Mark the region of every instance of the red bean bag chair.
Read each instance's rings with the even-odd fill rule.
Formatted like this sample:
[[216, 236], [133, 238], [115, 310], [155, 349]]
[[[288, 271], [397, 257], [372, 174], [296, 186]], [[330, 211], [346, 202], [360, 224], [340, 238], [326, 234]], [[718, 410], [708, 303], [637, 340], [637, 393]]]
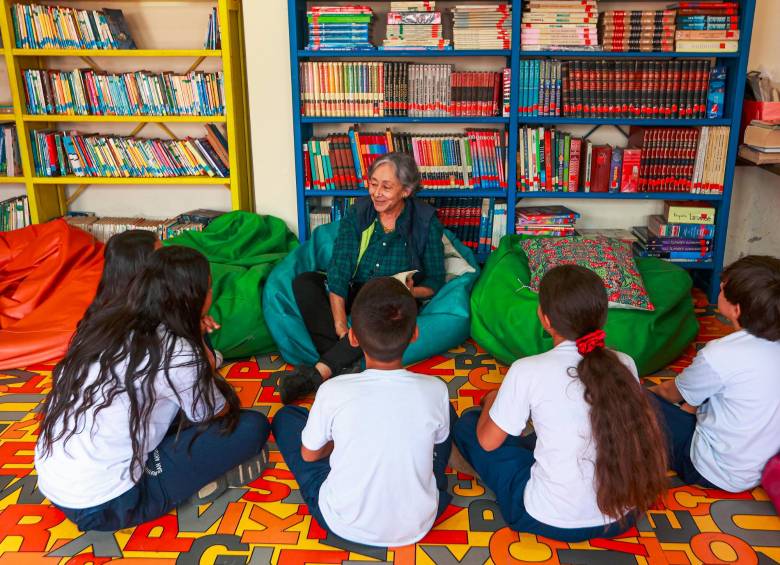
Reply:
[[63, 219], [8, 232], [0, 232], [0, 369], [20, 368], [39, 363], [58, 360], [63, 356], [77, 324], [94, 297], [103, 269], [103, 245], [86, 232], [68, 225]]

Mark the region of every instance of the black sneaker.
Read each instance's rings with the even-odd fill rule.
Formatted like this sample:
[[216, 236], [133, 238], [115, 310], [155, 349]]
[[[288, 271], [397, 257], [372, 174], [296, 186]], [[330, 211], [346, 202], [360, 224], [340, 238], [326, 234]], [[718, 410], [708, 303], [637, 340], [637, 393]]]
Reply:
[[322, 383], [323, 379], [320, 373], [315, 367], [307, 365], [299, 365], [294, 372], [280, 378], [279, 383], [279, 393], [283, 404], [287, 405], [301, 398], [316, 391]]

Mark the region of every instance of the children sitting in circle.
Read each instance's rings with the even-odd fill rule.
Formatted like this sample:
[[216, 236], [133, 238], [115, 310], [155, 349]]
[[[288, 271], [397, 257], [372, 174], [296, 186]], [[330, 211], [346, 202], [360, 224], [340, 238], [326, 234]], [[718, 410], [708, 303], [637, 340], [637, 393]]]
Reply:
[[[780, 291], [780, 259], [750, 255], [724, 269], [718, 307], [737, 332], [707, 344], [678, 378], [644, 391], [631, 357], [604, 347], [607, 297], [601, 278], [585, 268], [569, 265], [552, 268], [540, 282], [538, 318], [555, 343], [551, 351], [514, 361], [499, 389], [485, 396], [479, 409], [467, 410], [458, 420], [442, 380], [404, 370], [402, 360], [406, 346], [417, 338], [417, 303], [405, 285], [390, 277], [372, 278], [354, 299], [348, 343], [364, 352], [366, 371], [330, 378], [319, 388], [310, 411], [292, 404], [276, 412], [272, 428], [282, 457], [294, 475], [311, 514], [328, 532], [350, 541], [373, 546], [400, 546], [421, 540], [450, 502], [445, 473], [453, 443], [493, 493], [510, 528], [568, 542], [619, 535], [656, 502], [667, 486], [667, 462], [684, 482], [736, 492], [756, 487], [766, 462], [780, 451]], [[65, 358], [54, 369], [52, 390], [46, 401], [35, 458], [40, 490], [82, 530], [116, 530], [156, 518], [205, 491], [215, 496], [215, 481], [235, 487], [255, 478], [266, 462], [264, 447], [271, 427], [262, 413], [240, 410], [235, 392], [215, 371], [203, 332], [218, 325], [207, 317], [211, 296], [208, 261], [198, 251], [174, 246], [162, 249], [153, 233], [136, 231], [114, 236], [106, 247], [106, 265], [97, 296], [79, 325]], [[536, 435], [521, 437], [531, 419]]]
[[[514, 361], [499, 389], [485, 396], [482, 409], [465, 412], [454, 428], [455, 445], [494, 494], [506, 522], [512, 529], [570, 542], [617, 535], [628, 529], [639, 515], [654, 503], [666, 487], [666, 456], [661, 432], [651, 405], [640, 385], [634, 361], [627, 355], [607, 349], [604, 345], [608, 298], [601, 278], [591, 271], [571, 264], [552, 268], [540, 283], [538, 316], [545, 331], [553, 337], [554, 348], [547, 352]], [[531, 416], [537, 437], [533, 452], [518, 440]]]
[[[737, 331], [725, 337], [711, 341], [697, 354], [691, 365], [675, 378], [653, 388], [668, 442], [671, 467], [684, 482], [734, 492], [740, 492], [758, 486], [766, 463], [780, 451], [780, 259], [767, 256], [747, 256], [728, 266], [723, 272], [718, 304], [719, 311]], [[695, 414], [680, 408], [678, 402], [695, 408]]]
[[266, 417], [258, 412], [241, 410], [234, 389], [215, 372], [204, 344], [201, 325], [211, 303], [209, 266], [205, 257], [195, 250], [173, 246], [155, 251], [129, 285], [124, 300], [115, 300], [96, 310], [80, 323], [65, 356], [53, 370], [53, 387], [45, 402], [35, 458], [39, 490], [82, 530], [116, 530], [155, 519], [189, 499], [203, 487], [239, 465], [261, 467], [262, 451], [270, 430]]
[[450, 427], [455, 418], [446, 386], [441, 380], [409, 372], [403, 368], [402, 359], [405, 349], [418, 335], [416, 301], [405, 285], [394, 278], [383, 277], [369, 280], [357, 294], [352, 309], [352, 325], [348, 333], [351, 346], [363, 348], [367, 369], [361, 373], [342, 375], [324, 382], [319, 388], [310, 412], [300, 406], [285, 406], [273, 418], [274, 436], [286, 463], [295, 476], [310, 512], [324, 529], [350, 541], [373, 546], [398, 546], [414, 543], [424, 536], [449, 504], [445, 471], [451, 449]]

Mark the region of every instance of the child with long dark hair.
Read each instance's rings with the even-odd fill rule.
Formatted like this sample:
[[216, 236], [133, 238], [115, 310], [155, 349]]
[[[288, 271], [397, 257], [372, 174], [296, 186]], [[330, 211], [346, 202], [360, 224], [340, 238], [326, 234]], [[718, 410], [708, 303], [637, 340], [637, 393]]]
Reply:
[[35, 460], [40, 490], [82, 530], [117, 530], [161, 516], [234, 467], [247, 462], [256, 467], [271, 426], [261, 413], [241, 410], [233, 388], [214, 371], [208, 359], [201, 331], [201, 320], [211, 303], [209, 264], [202, 254], [189, 248], [173, 246], [155, 251], [130, 285], [125, 300], [111, 302], [80, 323], [65, 357], [54, 369], [52, 390], [45, 402]]
[[[466, 412], [455, 425], [454, 442], [488, 487], [493, 490], [505, 521], [511, 528], [569, 542], [617, 535], [629, 528], [636, 516], [649, 508], [666, 487], [666, 462], [664, 439], [654, 411], [639, 382], [635, 364], [628, 355], [605, 348], [603, 327], [606, 321], [608, 300], [602, 281], [594, 272], [579, 266], [567, 265], [551, 269], [540, 282], [538, 315], [545, 330], [553, 337], [553, 350], [514, 362], [499, 389], [485, 396], [482, 409]], [[538, 437], [533, 452], [517, 440], [523, 431], [530, 416]]]

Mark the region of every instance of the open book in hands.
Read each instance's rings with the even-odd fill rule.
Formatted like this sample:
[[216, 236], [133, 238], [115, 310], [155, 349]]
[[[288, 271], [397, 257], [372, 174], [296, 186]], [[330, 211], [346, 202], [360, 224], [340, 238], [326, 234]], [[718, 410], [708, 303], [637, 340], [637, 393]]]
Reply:
[[410, 283], [412, 276], [418, 272], [418, 270], [408, 270], [410, 271], [405, 271], [394, 274], [393, 277], [403, 283], [408, 288], [410, 287]]

